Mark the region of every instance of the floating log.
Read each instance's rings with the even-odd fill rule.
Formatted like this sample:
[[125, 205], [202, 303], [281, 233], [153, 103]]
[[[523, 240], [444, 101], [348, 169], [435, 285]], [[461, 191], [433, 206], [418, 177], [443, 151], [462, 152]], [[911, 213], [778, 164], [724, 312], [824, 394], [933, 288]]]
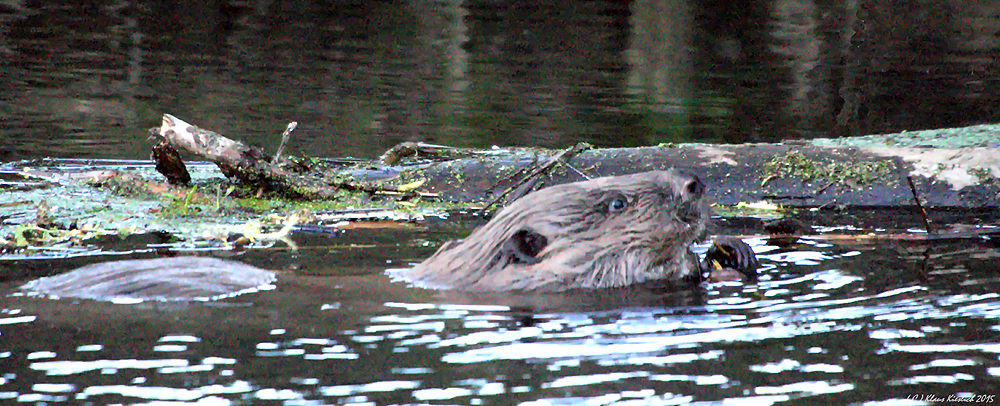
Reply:
[[[406, 149], [395, 148], [390, 166], [375, 161], [349, 168], [331, 169], [282, 158], [273, 164], [265, 152], [187, 123], [165, 114], [159, 132], [169, 144], [216, 162], [227, 176], [261, 187], [306, 198], [332, 198], [343, 189], [376, 193], [399, 193], [398, 186], [422, 182], [415, 192], [453, 202], [488, 202], [511, 191], [507, 190], [528, 183], [537, 187], [581, 180], [587, 177], [611, 176], [674, 167], [695, 172], [708, 186], [708, 199], [726, 205], [764, 200], [791, 207], [914, 207], [916, 199], [926, 207], [990, 208], [1000, 206], [1000, 149], [993, 145], [950, 148], [911, 146], [862, 146], [818, 145], [802, 142], [730, 145], [684, 144], [636, 148], [582, 149], [575, 147], [569, 155], [566, 151], [517, 148], [461, 152], [450, 150], [444, 160], [428, 159], [426, 151], [438, 150], [408, 144]], [[1000, 126], [981, 126], [992, 137], [1000, 137]], [[399, 150], [425, 152], [410, 157]], [[915, 187], [911, 188], [906, 177], [911, 178]], [[956, 130], [941, 130], [944, 135]]]

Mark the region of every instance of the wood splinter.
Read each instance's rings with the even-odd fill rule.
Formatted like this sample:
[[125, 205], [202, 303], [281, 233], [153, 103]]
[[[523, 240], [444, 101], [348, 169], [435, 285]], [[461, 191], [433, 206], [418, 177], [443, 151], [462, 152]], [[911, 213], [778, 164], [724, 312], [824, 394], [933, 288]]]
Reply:
[[273, 158], [271, 162], [272, 165], [278, 163], [281, 155], [291, 132], [294, 131], [297, 126], [297, 122], [292, 121], [288, 124], [284, 132], [283, 132], [281, 141]]

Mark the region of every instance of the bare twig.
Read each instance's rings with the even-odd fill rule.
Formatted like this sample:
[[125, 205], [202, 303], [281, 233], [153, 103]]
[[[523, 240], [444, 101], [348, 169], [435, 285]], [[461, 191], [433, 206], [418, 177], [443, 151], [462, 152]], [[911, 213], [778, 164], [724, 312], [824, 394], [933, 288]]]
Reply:
[[430, 158], [451, 160], [471, 156], [475, 154], [475, 152], [448, 146], [431, 144], [420, 142], [403, 142], [387, 150], [379, 159], [382, 164], [390, 166], [398, 164], [406, 157], [423, 155]]
[[480, 210], [480, 214], [484, 213], [501, 200], [509, 196], [509, 200], [512, 201], [530, 192], [540, 180], [540, 175], [544, 174], [561, 161], [568, 161], [577, 154], [593, 147], [587, 143], [581, 142], [573, 146], [551, 156], [541, 165], [529, 172], [516, 183], [490, 201]]
[[821, 194], [830, 187], [836, 184], [838, 182], [836, 181], [832, 181], [820, 188], [814, 193], [814, 196], [817, 196]]
[[918, 196], [915, 186], [912, 180], [911, 176], [907, 175], [906, 179], [917, 207], [919, 210], [926, 230], [928, 234], [932, 234], [932, 229], [930, 224], [926, 210], [923, 207]]
[[563, 161], [561, 164], [566, 167], [578, 174], [584, 179], [589, 181], [592, 177], [584, 173], [575, 167], [571, 165], [570, 165], [568, 161]]

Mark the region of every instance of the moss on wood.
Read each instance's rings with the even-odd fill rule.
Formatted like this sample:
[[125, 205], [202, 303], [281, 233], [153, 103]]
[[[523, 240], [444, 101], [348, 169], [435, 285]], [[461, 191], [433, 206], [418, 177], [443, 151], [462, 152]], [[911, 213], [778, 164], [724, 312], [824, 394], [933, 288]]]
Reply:
[[764, 164], [761, 176], [762, 184], [773, 178], [794, 178], [804, 182], [816, 181], [831, 182], [852, 182], [861, 186], [888, 179], [893, 176], [894, 166], [890, 160], [854, 161], [839, 161], [828, 158], [816, 159], [808, 157], [801, 152], [792, 150], [782, 156], [777, 156]]

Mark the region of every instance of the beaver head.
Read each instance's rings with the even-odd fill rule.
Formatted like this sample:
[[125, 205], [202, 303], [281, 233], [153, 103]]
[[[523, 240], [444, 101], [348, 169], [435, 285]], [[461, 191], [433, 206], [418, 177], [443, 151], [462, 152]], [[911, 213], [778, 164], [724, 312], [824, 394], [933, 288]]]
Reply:
[[406, 277], [428, 287], [470, 290], [562, 290], [574, 288], [592, 288], [615, 287], [655, 280], [677, 280], [698, 275], [698, 264], [688, 245], [703, 236], [709, 211], [703, 197], [705, 186], [697, 177], [682, 171], [670, 169], [615, 177], [605, 177], [554, 186], [526, 195], [503, 209], [490, 221], [463, 240], [446, 243], [430, 258], [405, 273]]

